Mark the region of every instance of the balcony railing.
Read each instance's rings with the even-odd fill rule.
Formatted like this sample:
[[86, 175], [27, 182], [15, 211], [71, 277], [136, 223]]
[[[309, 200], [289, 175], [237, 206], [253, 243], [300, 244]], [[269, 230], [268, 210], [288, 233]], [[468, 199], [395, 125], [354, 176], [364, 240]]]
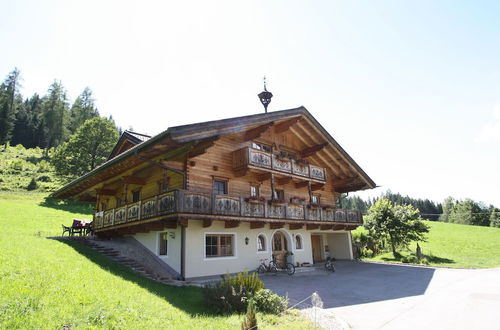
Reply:
[[362, 214], [358, 211], [354, 210], [337, 209], [332, 207], [313, 206], [290, 203], [272, 203], [265, 201], [254, 200], [240, 196], [228, 195], [220, 195], [211, 193], [182, 190], [175, 190], [136, 202], [94, 214], [95, 230], [120, 224], [130, 223], [164, 215], [180, 213], [258, 218], [284, 219], [353, 224], [363, 224]]
[[291, 159], [279, 158], [277, 155], [248, 147], [243, 148], [233, 152], [233, 170], [241, 170], [252, 166], [266, 170], [274, 170], [285, 174], [289, 174], [304, 178], [308, 178], [320, 181], [326, 181], [326, 172], [324, 168]]

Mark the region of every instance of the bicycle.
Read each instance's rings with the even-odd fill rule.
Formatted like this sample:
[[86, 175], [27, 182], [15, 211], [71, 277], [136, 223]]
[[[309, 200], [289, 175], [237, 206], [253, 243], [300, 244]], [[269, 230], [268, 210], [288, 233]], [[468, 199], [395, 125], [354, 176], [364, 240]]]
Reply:
[[274, 260], [268, 262], [266, 262], [270, 259], [265, 258], [267, 259], [260, 259], [260, 264], [258, 268], [257, 267], [257, 272], [260, 274], [267, 272], [268, 272], [272, 273], [276, 275], [278, 271], [276, 264], [274, 261]]
[[292, 276], [295, 272], [295, 267], [292, 263], [288, 263], [288, 262], [283, 264], [284, 266], [285, 267], [281, 267], [277, 264], [275, 255], [273, 255], [273, 259], [270, 263], [274, 264], [277, 269], [277, 271], [286, 271], [288, 275]]
[[332, 257], [327, 257], [325, 265], [325, 269], [328, 271], [335, 272], [335, 268], [333, 262], [334, 259], [330, 258]]

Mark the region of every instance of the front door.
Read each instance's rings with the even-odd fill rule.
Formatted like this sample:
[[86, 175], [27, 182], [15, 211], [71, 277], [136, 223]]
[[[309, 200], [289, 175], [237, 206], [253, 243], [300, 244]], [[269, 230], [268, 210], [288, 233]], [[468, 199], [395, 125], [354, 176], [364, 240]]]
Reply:
[[287, 245], [287, 241], [283, 233], [278, 231], [274, 234], [273, 239], [272, 249], [273, 255], [275, 258], [278, 267], [285, 268], [286, 264]]
[[313, 259], [313, 262], [316, 263], [321, 261], [321, 237], [318, 235], [311, 235]]

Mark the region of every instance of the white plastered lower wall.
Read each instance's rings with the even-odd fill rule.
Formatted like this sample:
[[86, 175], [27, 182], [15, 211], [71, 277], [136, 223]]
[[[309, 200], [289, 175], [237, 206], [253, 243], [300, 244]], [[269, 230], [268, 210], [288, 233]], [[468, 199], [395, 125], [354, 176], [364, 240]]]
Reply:
[[[294, 263], [312, 262], [311, 241], [310, 237], [311, 233], [304, 230], [272, 229], [266, 228], [250, 229], [250, 223], [241, 223], [239, 227], [225, 229], [223, 221], [214, 221], [210, 227], [203, 228], [201, 220], [190, 220], [186, 231], [186, 247], [185, 278], [192, 278], [230, 273], [240, 272], [245, 270], [252, 271], [256, 270], [259, 265], [259, 260], [267, 258], [271, 259], [272, 252], [271, 247], [271, 241], [273, 234], [277, 231], [282, 231], [287, 239], [288, 247], [294, 254]], [[235, 236], [235, 257], [213, 258], [205, 258], [205, 235], [209, 233], [233, 233]], [[266, 238], [266, 252], [257, 252], [257, 235], [264, 234]], [[302, 235], [303, 248], [298, 251], [295, 247], [295, 235]], [[244, 241], [248, 236], [248, 246]]]
[[[179, 273], [181, 272], [181, 230], [179, 226], [175, 229], [167, 229], [160, 231], [154, 231], [147, 233], [139, 233], [134, 235], [134, 238], [147, 248], [176, 271]], [[160, 237], [161, 233], [168, 233], [167, 250], [167, 256], [159, 255]]]

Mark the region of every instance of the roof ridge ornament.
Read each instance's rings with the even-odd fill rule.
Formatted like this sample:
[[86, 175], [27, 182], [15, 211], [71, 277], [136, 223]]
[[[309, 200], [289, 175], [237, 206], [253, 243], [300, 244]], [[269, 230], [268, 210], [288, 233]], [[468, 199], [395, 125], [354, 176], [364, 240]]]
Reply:
[[265, 109], [265, 113], [267, 113], [267, 108], [270, 102], [271, 102], [271, 97], [272, 99], [273, 95], [271, 92], [267, 91], [266, 84], [266, 78], [265, 75], [263, 79], [264, 85], [264, 91], [258, 94], [258, 96]]

